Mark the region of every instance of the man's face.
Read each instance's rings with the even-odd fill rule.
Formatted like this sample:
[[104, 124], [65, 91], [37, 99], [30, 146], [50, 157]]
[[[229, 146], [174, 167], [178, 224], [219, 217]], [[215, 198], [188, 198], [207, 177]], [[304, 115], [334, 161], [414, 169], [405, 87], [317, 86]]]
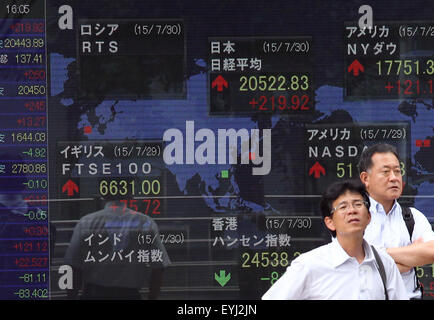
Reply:
[[370, 221], [371, 216], [368, 209], [365, 204], [363, 196], [361, 194], [348, 191], [337, 198], [332, 204], [334, 210], [332, 216], [325, 218], [325, 223], [328, 228], [333, 231], [336, 231], [338, 237], [348, 235], [362, 235], [366, 227]]
[[402, 192], [402, 181], [401, 170], [399, 162], [395, 155], [389, 152], [390, 153], [375, 153], [372, 157], [372, 167], [366, 172], [361, 172], [361, 180], [365, 185], [371, 197], [380, 203], [390, 203], [399, 198]]

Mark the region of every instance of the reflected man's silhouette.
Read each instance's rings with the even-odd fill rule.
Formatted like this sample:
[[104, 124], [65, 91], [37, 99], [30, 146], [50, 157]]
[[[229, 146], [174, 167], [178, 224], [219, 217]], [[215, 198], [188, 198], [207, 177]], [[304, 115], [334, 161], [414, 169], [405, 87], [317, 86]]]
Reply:
[[170, 264], [170, 260], [160, 238], [158, 227], [154, 220], [145, 214], [127, 208], [124, 201], [113, 199], [108, 199], [103, 209], [82, 217], [75, 227], [70, 243], [65, 256], [65, 262], [73, 268], [74, 274], [74, 288], [68, 291], [69, 298], [76, 298], [80, 289], [84, 288], [80, 299], [125, 299], [132, 300], [141, 299], [140, 289], [149, 283], [149, 299], [157, 299], [160, 291], [163, 270]]

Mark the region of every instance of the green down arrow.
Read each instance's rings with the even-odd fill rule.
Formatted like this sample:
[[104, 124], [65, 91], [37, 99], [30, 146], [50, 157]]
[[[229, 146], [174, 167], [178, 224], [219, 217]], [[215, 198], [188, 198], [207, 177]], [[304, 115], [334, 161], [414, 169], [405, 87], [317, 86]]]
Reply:
[[231, 274], [229, 272], [226, 276], [226, 271], [224, 270], [220, 270], [220, 275], [217, 275], [215, 272], [215, 279], [223, 288], [231, 278]]

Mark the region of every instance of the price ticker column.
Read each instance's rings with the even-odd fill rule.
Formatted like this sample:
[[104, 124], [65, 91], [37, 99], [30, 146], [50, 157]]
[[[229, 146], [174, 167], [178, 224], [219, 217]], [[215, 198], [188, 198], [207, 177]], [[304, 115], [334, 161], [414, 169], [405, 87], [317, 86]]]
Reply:
[[49, 245], [47, 145], [47, 130], [46, 99], [47, 89], [46, 72], [45, 1], [3, 1], [0, 7], [1, 20], [0, 29], [0, 299], [16, 299], [20, 300], [49, 299]]

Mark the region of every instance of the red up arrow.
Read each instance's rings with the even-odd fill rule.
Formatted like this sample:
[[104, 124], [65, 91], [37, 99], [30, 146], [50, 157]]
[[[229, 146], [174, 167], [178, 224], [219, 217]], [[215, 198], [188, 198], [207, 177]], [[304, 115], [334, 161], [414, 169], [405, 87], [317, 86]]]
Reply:
[[358, 76], [359, 74], [359, 72], [364, 72], [364, 68], [362, 64], [357, 60], [357, 59], [353, 61], [348, 68], [348, 72], [351, 73], [352, 71], [354, 76]]
[[228, 88], [228, 82], [220, 75], [213, 80], [211, 84], [213, 89], [214, 88], [217, 87], [217, 91], [221, 92], [222, 90], [223, 92], [223, 87]]
[[314, 178], [318, 179], [320, 177], [321, 173], [324, 175], [325, 175], [325, 171], [324, 167], [319, 164], [319, 162], [317, 162], [310, 168], [309, 172], [309, 176], [312, 176], [310, 175], [314, 174]]
[[62, 193], [66, 193], [64, 192], [67, 191], [67, 195], [69, 196], [73, 196], [74, 195], [74, 191], [78, 193], [79, 191], [79, 189], [76, 183], [75, 184], [72, 180], [68, 180], [62, 188]]

